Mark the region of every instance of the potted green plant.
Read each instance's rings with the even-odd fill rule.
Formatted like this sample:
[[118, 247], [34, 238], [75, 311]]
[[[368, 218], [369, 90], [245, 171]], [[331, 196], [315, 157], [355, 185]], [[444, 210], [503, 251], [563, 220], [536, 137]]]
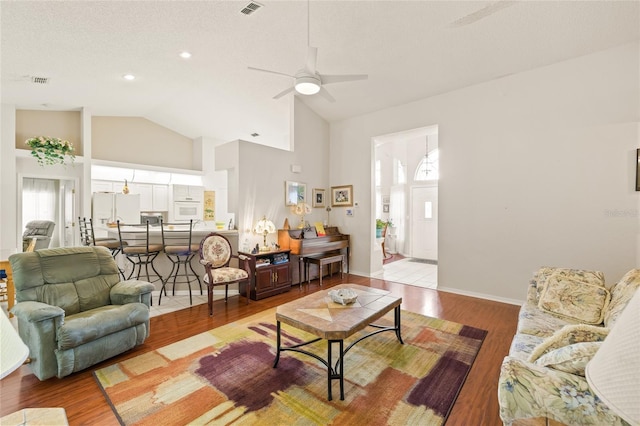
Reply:
[[376, 219], [376, 238], [381, 238], [382, 236], [382, 232], [384, 228], [387, 224], [388, 222], [381, 219]]
[[38, 162], [41, 166], [59, 164], [65, 164], [67, 158], [73, 162], [75, 158], [73, 145], [69, 141], [54, 137], [44, 136], [29, 138], [24, 142], [32, 149], [31, 154]]

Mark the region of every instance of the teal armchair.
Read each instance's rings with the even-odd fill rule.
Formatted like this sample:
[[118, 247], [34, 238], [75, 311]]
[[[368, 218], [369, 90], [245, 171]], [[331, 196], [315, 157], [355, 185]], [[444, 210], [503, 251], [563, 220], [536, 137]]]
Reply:
[[12, 268], [17, 302], [11, 312], [17, 316], [19, 335], [29, 348], [32, 372], [42, 381], [55, 376], [61, 378], [94, 365], [143, 343], [149, 335], [149, 309], [153, 285], [144, 281], [134, 280], [120, 281], [117, 265], [108, 249], [101, 247], [80, 247], [45, 249], [27, 253], [18, 253], [8, 257]]

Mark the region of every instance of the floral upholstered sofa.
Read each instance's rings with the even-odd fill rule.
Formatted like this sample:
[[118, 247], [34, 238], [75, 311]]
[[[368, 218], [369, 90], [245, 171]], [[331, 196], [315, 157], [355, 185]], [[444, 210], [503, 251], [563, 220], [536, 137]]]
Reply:
[[501, 420], [507, 425], [544, 425], [548, 424], [585, 425], [628, 425], [606, 406], [591, 390], [585, 378], [585, 366], [593, 356], [640, 285], [640, 269], [632, 269], [617, 283], [607, 289], [602, 272], [549, 267], [543, 267], [534, 276], [530, 283], [526, 302], [520, 310], [517, 332], [512, 342], [509, 354], [502, 363], [498, 389]]

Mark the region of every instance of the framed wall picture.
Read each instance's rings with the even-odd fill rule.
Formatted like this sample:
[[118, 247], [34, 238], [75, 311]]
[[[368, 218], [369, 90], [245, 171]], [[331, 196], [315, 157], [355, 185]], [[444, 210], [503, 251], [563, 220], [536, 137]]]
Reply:
[[353, 206], [353, 190], [352, 185], [347, 185], [345, 186], [337, 186], [331, 188], [331, 206], [338, 207], [342, 206], [347, 207]]
[[640, 149], [637, 149], [636, 168], [636, 191], [640, 191]]
[[306, 202], [306, 184], [297, 182], [289, 181], [285, 181], [285, 206], [293, 206], [299, 203]]
[[324, 208], [326, 204], [325, 201], [325, 190], [323, 189], [314, 188], [312, 191], [312, 195], [313, 199], [312, 203], [313, 207], [322, 208]]
[[389, 213], [390, 207], [390, 205], [388, 204], [383, 204], [383, 213]]

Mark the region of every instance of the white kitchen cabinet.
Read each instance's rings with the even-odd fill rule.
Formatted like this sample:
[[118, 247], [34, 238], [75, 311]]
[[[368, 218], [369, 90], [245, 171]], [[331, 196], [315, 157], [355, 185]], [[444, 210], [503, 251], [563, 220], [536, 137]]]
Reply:
[[153, 191], [152, 184], [140, 183], [131, 183], [127, 186], [129, 186], [130, 194], [140, 194], [140, 211], [151, 211], [154, 209], [153, 202]]
[[99, 192], [115, 192], [114, 189], [114, 183], [116, 183], [111, 181], [97, 180], [92, 180], [91, 183], [91, 191], [92, 193]]
[[169, 200], [168, 199], [168, 185], [139, 183], [130, 185], [130, 193], [138, 193], [141, 197], [141, 211], [168, 211]]
[[169, 211], [169, 189], [168, 185], [153, 185], [153, 207], [154, 211]]
[[204, 190], [202, 186], [177, 185], [173, 185], [173, 201], [198, 201], [202, 202], [204, 199]]
[[[152, 212], [165, 212], [169, 210], [169, 185], [145, 183], [128, 183], [129, 194], [140, 194], [140, 207], [141, 211]], [[121, 193], [125, 182], [118, 181], [92, 180], [92, 192], [108, 192]], [[200, 188], [201, 194], [203, 190], [202, 187], [191, 187], [191, 192], [188, 186], [185, 192], [187, 197], [192, 196], [198, 197], [198, 191], [194, 188]], [[200, 200], [204, 197], [200, 195]]]

